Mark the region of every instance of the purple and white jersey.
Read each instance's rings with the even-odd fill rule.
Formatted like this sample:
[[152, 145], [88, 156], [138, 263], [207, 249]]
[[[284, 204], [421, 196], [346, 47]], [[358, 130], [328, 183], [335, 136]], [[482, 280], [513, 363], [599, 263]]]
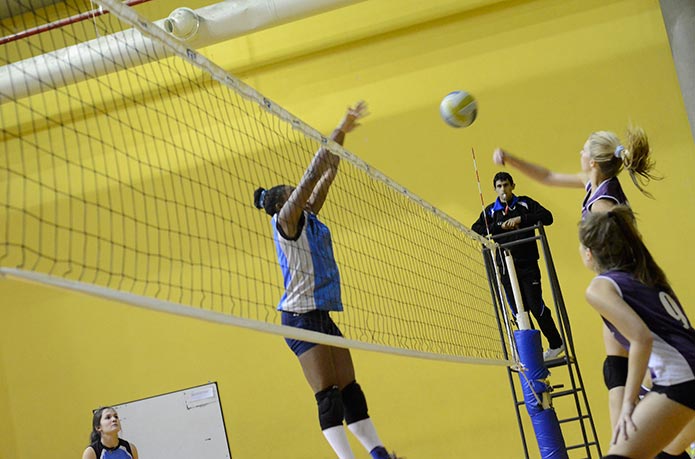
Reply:
[[343, 307], [341, 299], [340, 276], [333, 252], [330, 232], [327, 226], [319, 221], [315, 214], [308, 212], [304, 212], [303, 224], [300, 233], [294, 240], [282, 236], [277, 225], [277, 213], [271, 219], [273, 227], [274, 238], [279, 263], [283, 274], [285, 291], [276, 309], [288, 312], [304, 313], [316, 310], [331, 311], [342, 311]]
[[[695, 380], [695, 332], [678, 301], [671, 293], [657, 288], [646, 286], [629, 273], [621, 271], [608, 271], [596, 277], [610, 280], [614, 284], [622, 298], [638, 315], [651, 331], [653, 339], [652, 351], [648, 364], [655, 384], [668, 386]], [[604, 321], [617, 340], [625, 349], [629, 349], [629, 341], [604, 317]]]
[[590, 181], [585, 185], [586, 195], [582, 205], [582, 220], [586, 217], [587, 213], [591, 211], [591, 206], [597, 201], [601, 199], [606, 199], [614, 201], [616, 205], [629, 205], [627, 198], [623, 191], [620, 183], [617, 177], [613, 177], [600, 183], [596, 190], [592, 194]]

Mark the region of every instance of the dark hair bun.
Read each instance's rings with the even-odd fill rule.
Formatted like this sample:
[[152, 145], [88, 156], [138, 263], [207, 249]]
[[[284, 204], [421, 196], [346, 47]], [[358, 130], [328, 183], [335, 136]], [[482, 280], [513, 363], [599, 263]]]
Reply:
[[254, 205], [257, 209], [262, 209], [263, 205], [261, 203], [261, 196], [264, 191], [266, 191], [263, 187], [259, 187], [254, 191], [254, 195], [253, 199]]

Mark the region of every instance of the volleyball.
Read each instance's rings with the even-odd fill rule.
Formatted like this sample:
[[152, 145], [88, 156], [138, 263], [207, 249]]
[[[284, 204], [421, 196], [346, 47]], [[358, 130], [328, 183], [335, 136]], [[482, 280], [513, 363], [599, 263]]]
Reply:
[[477, 103], [474, 97], [466, 91], [458, 90], [445, 95], [440, 104], [440, 114], [443, 120], [452, 127], [460, 128], [469, 126], [475, 121], [477, 114]]

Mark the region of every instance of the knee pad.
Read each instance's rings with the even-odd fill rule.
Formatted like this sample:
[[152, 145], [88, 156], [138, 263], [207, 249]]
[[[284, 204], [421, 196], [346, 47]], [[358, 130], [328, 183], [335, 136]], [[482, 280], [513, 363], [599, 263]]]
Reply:
[[353, 381], [342, 390], [342, 399], [344, 407], [345, 420], [348, 425], [361, 420], [365, 419], [369, 417], [366, 399], [364, 394], [359, 384]]
[[604, 380], [606, 387], [610, 390], [616, 387], [625, 386], [628, 370], [628, 357], [609, 355], [605, 359], [603, 368]]
[[332, 386], [315, 394], [318, 407], [319, 422], [322, 430], [337, 426], [342, 425], [344, 413], [343, 402], [342, 403], [340, 392], [337, 386]]
[[630, 458], [625, 456], [619, 455], [607, 455], [602, 458], [603, 459], [632, 459]]
[[690, 457], [685, 451], [678, 455], [672, 455], [663, 451], [657, 455], [655, 459], [690, 459]]

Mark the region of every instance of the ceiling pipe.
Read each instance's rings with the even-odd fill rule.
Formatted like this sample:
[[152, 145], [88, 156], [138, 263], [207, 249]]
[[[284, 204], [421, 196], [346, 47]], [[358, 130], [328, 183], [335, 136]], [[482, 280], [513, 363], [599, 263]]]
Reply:
[[[0, 67], [0, 104], [110, 73], [128, 67], [139, 65], [169, 56], [169, 52], [164, 46], [149, 39], [133, 29], [123, 31]], [[197, 49], [260, 30], [363, 1], [359, 0], [229, 0], [195, 10], [184, 8], [177, 9], [167, 18], [153, 22], [186, 43], [190, 48]]]
[[164, 21], [164, 29], [196, 48], [219, 42], [251, 32], [290, 22], [330, 10], [356, 3], [363, 0], [229, 0], [194, 11], [186, 8], [175, 9]]

